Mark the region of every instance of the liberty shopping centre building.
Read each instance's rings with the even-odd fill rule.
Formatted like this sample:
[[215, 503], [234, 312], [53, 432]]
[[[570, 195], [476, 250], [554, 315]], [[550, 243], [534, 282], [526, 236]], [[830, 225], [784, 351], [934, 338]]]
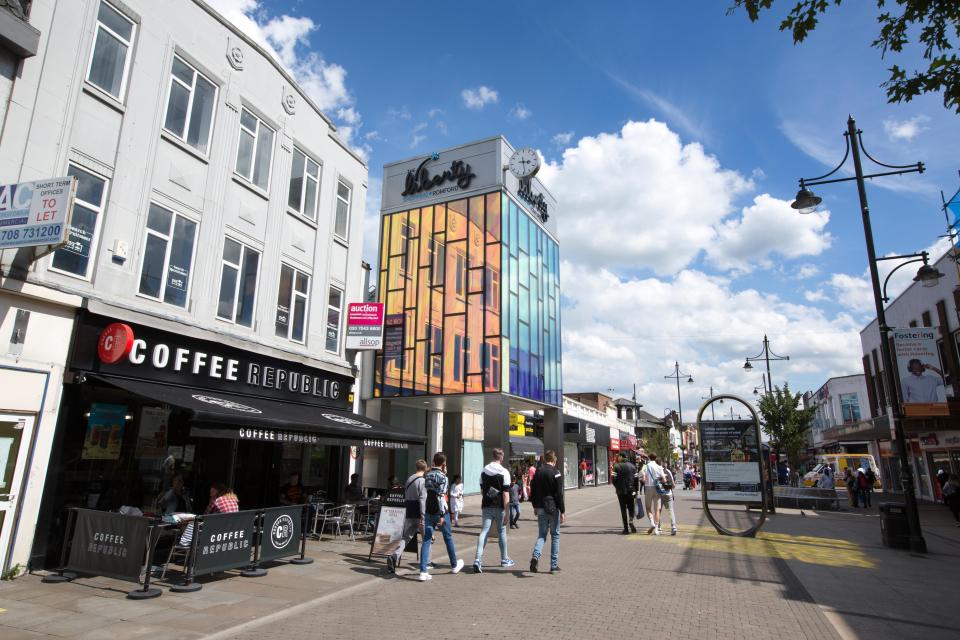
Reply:
[[[449, 473], [462, 475], [467, 493], [479, 491], [479, 475], [493, 448], [502, 448], [514, 464], [532, 459], [546, 448], [563, 455], [563, 436], [560, 336], [560, 293], [556, 201], [534, 174], [539, 158], [529, 149], [516, 150], [500, 136], [387, 165], [384, 170], [379, 253], [375, 279], [378, 299], [387, 306], [384, 351], [366, 355], [364, 394], [368, 416], [427, 435], [427, 453], [442, 449], [447, 455]], [[408, 452], [364, 451], [361, 476], [365, 486], [385, 486], [390, 476], [406, 473]], [[529, 435], [510, 437], [511, 416], [523, 415], [532, 428]]]

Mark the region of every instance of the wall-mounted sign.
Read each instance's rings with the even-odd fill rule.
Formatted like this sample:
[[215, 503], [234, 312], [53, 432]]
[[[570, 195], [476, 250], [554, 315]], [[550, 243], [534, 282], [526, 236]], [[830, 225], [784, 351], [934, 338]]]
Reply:
[[526, 416], [522, 414], [510, 412], [508, 417], [509, 427], [509, 435], [514, 436], [526, 436], [526, 425], [525, 427]]
[[[435, 153], [425, 159], [414, 169], [407, 172], [405, 179], [405, 187], [401, 194], [405, 197], [409, 197], [426, 192], [430, 196], [436, 196], [448, 192], [468, 189], [472, 180], [477, 176], [472, 172], [470, 164], [460, 160], [456, 160], [451, 163], [448, 168], [432, 176], [426, 166], [429, 162], [438, 160], [440, 155]], [[456, 184], [443, 190], [438, 187], [448, 182], [453, 182]]]
[[[347, 398], [354, 380], [350, 377], [210, 341], [196, 339], [138, 324], [123, 324], [131, 333], [121, 332], [122, 340], [117, 339], [116, 324], [112, 319], [85, 313], [79, 321], [71, 365], [74, 369], [195, 387], [257, 397], [264, 397], [333, 408], [349, 408]], [[117, 346], [132, 337], [121, 351]]]
[[47, 180], [6, 185], [0, 185], [0, 249], [49, 245], [54, 248], [66, 242], [76, 182], [72, 176]]
[[391, 314], [386, 316], [385, 321], [383, 355], [385, 361], [395, 360], [399, 362], [403, 356], [404, 330], [404, 314]]
[[912, 327], [892, 330], [904, 412], [908, 416], [945, 416], [949, 415], [943, 370], [937, 345], [938, 327]]
[[549, 218], [548, 205], [542, 193], [535, 194], [533, 193], [530, 180], [520, 180], [518, 191], [520, 198], [530, 204], [539, 215], [541, 222], [546, 222]]
[[347, 311], [346, 349], [369, 350], [382, 349], [383, 343], [384, 303], [365, 303], [349, 303]]

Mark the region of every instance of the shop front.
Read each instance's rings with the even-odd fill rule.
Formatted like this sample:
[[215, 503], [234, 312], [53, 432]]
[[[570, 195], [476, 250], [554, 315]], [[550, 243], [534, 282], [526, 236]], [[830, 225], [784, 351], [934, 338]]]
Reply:
[[[236, 492], [241, 510], [281, 505], [281, 494], [303, 503], [311, 493], [342, 501], [349, 474], [350, 456], [366, 449], [422, 447], [425, 437], [353, 414], [350, 409], [352, 378], [334, 372], [241, 349], [83, 312], [79, 318], [62, 395], [60, 414], [33, 554], [34, 566], [53, 566], [60, 548], [66, 507], [157, 513], [159, 497], [170, 489], [175, 476], [183, 477], [185, 501], [180, 503], [194, 513], [204, 512], [212, 485], [222, 483]], [[286, 486], [294, 473], [300, 474], [300, 488]]]
[[[600, 476], [597, 466], [600, 460], [597, 449], [598, 441], [598, 432], [607, 431], [604, 427], [570, 416], [564, 415], [564, 427], [565, 449], [569, 449], [569, 454], [574, 454], [572, 464], [565, 466], [566, 483], [571, 487], [597, 486]], [[605, 458], [603, 464], [606, 469]], [[604, 473], [604, 479], [608, 474]]]
[[941, 488], [937, 480], [937, 476], [940, 471], [960, 475], [960, 431], [941, 431], [939, 432], [923, 433], [919, 435], [919, 445], [929, 471], [928, 482], [929, 486], [922, 489], [923, 494], [941, 502], [943, 498]]
[[598, 485], [605, 485], [609, 483], [610, 461], [608, 450], [610, 441], [609, 433], [609, 429], [605, 427], [599, 426], [594, 429], [596, 434], [595, 451], [596, 458], [595, 462], [596, 476]]

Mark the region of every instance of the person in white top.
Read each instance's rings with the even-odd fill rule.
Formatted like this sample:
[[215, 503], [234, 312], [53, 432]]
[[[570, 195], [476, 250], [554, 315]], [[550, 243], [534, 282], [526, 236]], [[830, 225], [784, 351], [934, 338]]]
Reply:
[[[660, 501], [663, 509], [666, 509], [669, 513], [671, 524], [671, 535], [676, 535], [678, 530], [674, 506], [674, 498], [673, 489], [671, 488], [660, 494]], [[663, 466], [664, 477], [669, 480], [669, 484], [675, 486], [675, 479], [673, 474], [669, 468]], [[657, 527], [659, 532], [659, 524], [662, 520], [658, 512], [657, 521]]]
[[649, 518], [650, 526], [648, 530], [648, 534], [660, 535], [659, 520], [661, 505], [660, 495], [657, 491], [655, 483], [664, 477], [663, 469], [657, 462], [657, 457], [655, 453], [651, 453], [647, 455], [649, 459], [643, 468], [644, 492], [644, 500], [645, 510]]
[[835, 489], [835, 481], [832, 468], [826, 465], [821, 473], [817, 486], [824, 489]]
[[460, 475], [454, 475], [451, 485], [449, 496], [450, 508], [452, 520], [452, 526], [459, 527], [459, 516], [463, 509], [464, 505], [464, 486]]

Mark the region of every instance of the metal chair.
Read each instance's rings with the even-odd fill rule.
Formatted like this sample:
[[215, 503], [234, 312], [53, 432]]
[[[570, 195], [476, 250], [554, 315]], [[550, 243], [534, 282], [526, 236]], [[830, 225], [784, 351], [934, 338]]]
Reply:
[[340, 537], [342, 527], [348, 527], [350, 532], [350, 540], [354, 541], [354, 523], [355, 505], [349, 504], [325, 510], [323, 517], [323, 522], [321, 526], [321, 534], [326, 530], [327, 526], [336, 527], [335, 537]]
[[194, 522], [190, 522], [178, 536], [174, 544], [172, 545], [159, 579], [163, 580], [172, 561], [175, 556], [181, 559], [179, 564], [186, 569], [191, 549], [192, 538], [194, 530]]

